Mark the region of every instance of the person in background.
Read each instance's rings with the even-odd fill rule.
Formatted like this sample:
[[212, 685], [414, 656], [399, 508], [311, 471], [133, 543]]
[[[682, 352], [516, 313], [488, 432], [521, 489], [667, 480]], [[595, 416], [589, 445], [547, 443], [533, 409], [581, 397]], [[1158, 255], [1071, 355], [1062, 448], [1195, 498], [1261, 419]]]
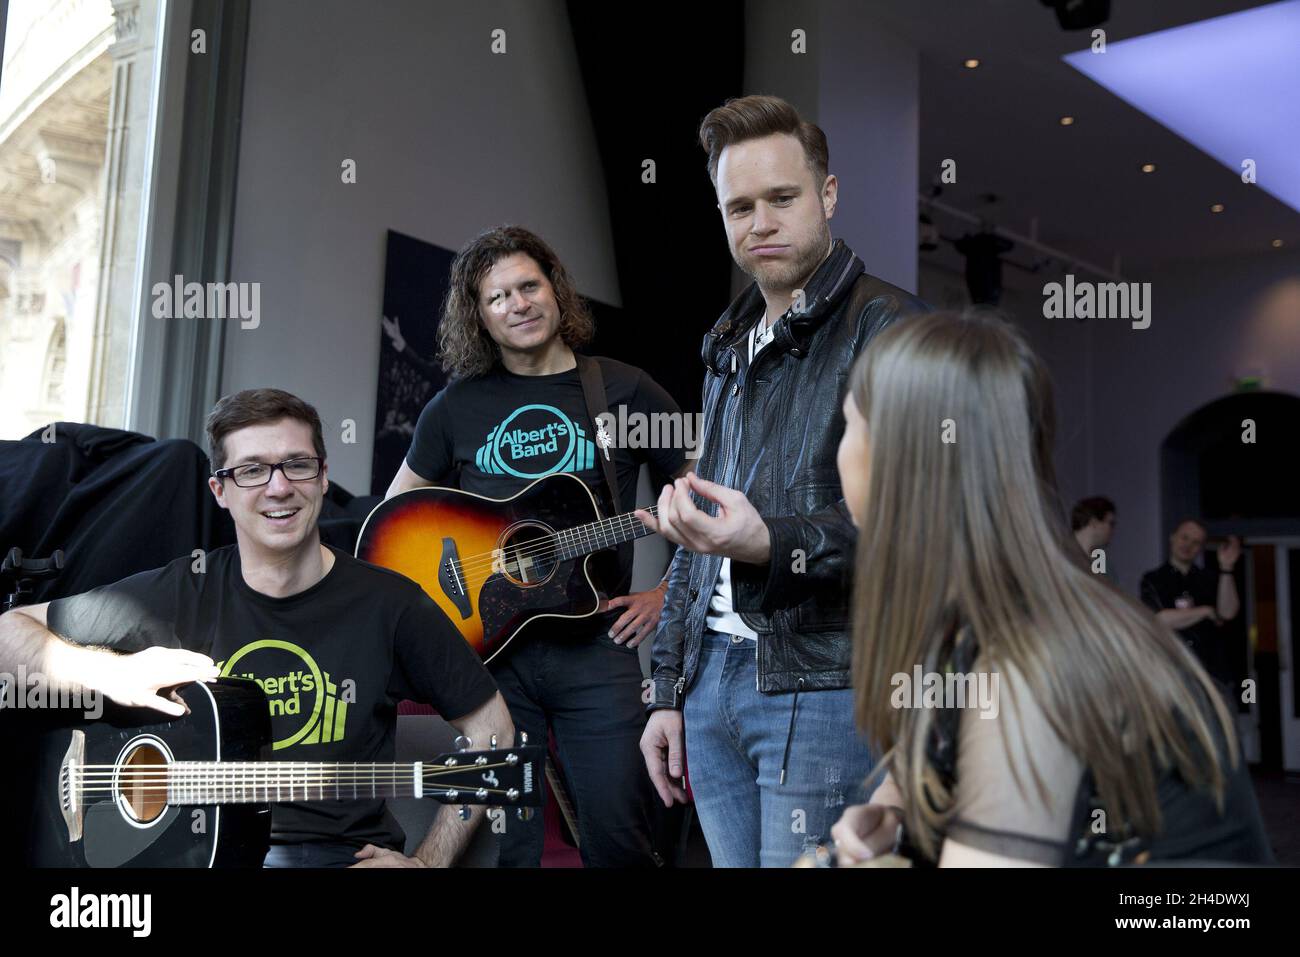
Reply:
[[1174, 630], [1212, 676], [1224, 686], [1224, 693], [1229, 694], [1227, 686], [1234, 680], [1222, 625], [1236, 617], [1240, 608], [1234, 573], [1235, 565], [1242, 552], [1241, 541], [1234, 535], [1217, 551], [1214, 570], [1195, 563], [1204, 548], [1207, 535], [1205, 527], [1196, 519], [1186, 518], [1178, 523], [1169, 539], [1169, 559], [1165, 564], [1146, 573], [1141, 580], [1141, 598], [1163, 624]]
[[1116, 523], [1116, 507], [1110, 499], [1102, 496], [1093, 496], [1079, 500], [1071, 510], [1071, 527], [1076, 540], [1086, 556], [1091, 559], [1095, 549], [1106, 550], [1113, 536]]

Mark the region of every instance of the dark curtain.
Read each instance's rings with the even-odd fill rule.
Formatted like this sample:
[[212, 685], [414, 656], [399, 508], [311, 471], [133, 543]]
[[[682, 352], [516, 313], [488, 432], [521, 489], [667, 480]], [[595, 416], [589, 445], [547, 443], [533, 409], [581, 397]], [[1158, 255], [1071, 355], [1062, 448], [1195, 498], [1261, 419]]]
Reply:
[[[697, 133], [701, 118], [728, 98], [742, 95], [744, 33], [743, 2], [723, 2], [641, 10], [632, 20], [623, 6], [570, 0], [567, 6], [585, 91], [604, 172], [623, 309], [597, 308], [598, 336], [589, 351], [638, 365], [665, 387], [686, 411], [698, 411], [704, 369], [699, 359], [700, 341], [729, 302], [731, 260]], [[656, 183], [641, 181], [645, 159], [655, 160]]]

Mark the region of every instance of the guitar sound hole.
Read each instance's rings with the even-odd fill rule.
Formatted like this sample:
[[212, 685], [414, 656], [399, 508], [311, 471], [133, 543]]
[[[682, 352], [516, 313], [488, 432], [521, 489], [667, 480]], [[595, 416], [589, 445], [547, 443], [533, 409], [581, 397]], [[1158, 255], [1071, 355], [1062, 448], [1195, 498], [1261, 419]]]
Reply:
[[166, 778], [167, 758], [155, 745], [145, 743], [133, 748], [122, 762], [118, 777], [118, 796], [120, 806], [139, 823], [150, 823], [163, 813], [167, 805], [167, 789]]
[[539, 524], [525, 523], [510, 530], [504, 539], [501, 550], [502, 571], [508, 579], [520, 586], [532, 586], [546, 581], [554, 572], [557, 566], [556, 543], [553, 530]]

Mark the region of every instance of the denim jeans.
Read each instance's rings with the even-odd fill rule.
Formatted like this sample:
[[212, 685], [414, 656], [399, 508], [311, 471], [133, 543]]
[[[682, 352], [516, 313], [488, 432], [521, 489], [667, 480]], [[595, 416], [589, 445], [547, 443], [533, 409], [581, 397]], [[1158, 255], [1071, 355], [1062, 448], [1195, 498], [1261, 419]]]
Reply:
[[[614, 644], [607, 636], [535, 637], [524, 634], [493, 665], [493, 672], [517, 730], [527, 731], [531, 742], [546, 747], [549, 728], [553, 730], [566, 784], [577, 813], [581, 857], [586, 867], [651, 867], [659, 863], [653, 848], [652, 789], [639, 746], [646, 719], [641, 700], [642, 675], [637, 650]], [[539, 811], [530, 822], [519, 822], [513, 812], [506, 815], [499, 839], [500, 867], [539, 867], [544, 844], [543, 815]]]
[[263, 868], [335, 868], [348, 867], [358, 862], [354, 855], [359, 848], [351, 845], [339, 843], [272, 844], [263, 862]]
[[697, 677], [684, 702], [684, 720], [688, 775], [697, 812], [715, 867], [789, 867], [802, 852], [830, 839], [830, 830], [846, 805], [864, 800], [861, 785], [875, 763], [868, 748], [853, 726], [853, 689], [807, 691], [795, 694], [763, 694], [757, 690], [756, 641], [707, 630], [704, 635]]

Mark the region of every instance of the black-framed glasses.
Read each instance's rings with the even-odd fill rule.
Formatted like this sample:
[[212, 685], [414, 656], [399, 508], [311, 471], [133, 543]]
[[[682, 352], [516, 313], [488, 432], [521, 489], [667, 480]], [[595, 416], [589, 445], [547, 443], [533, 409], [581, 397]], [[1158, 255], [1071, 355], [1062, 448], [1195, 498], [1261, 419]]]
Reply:
[[286, 460], [272, 465], [261, 463], [251, 463], [217, 470], [212, 474], [219, 479], [230, 477], [238, 487], [256, 487], [269, 484], [274, 473], [278, 469], [282, 471], [288, 481], [296, 482], [314, 479], [320, 474], [323, 459], [319, 457], [306, 457]]

